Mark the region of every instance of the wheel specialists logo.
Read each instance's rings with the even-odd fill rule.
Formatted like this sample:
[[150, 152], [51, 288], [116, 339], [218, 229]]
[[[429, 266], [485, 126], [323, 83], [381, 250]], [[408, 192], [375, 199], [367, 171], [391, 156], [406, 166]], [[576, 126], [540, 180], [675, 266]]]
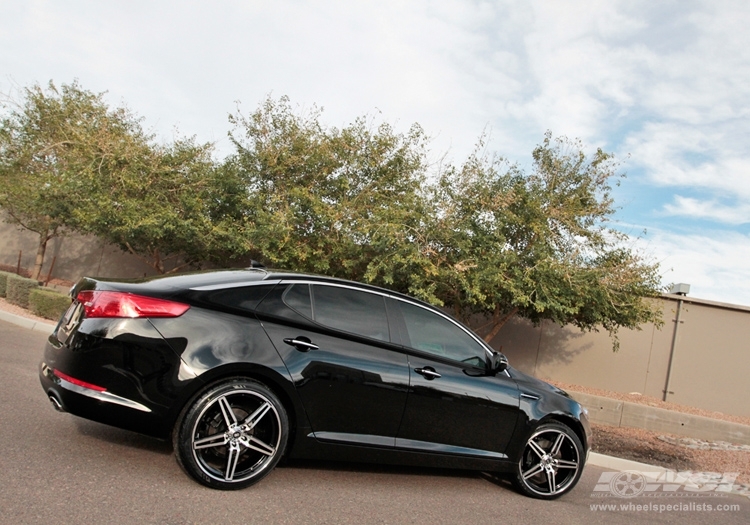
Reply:
[[591, 497], [610, 497], [625, 498], [646, 497], [671, 497], [724, 496], [733, 490], [735, 481], [740, 473], [721, 473], [685, 471], [681, 472], [669, 471], [654, 472], [629, 470], [621, 472], [603, 472], [592, 492]]

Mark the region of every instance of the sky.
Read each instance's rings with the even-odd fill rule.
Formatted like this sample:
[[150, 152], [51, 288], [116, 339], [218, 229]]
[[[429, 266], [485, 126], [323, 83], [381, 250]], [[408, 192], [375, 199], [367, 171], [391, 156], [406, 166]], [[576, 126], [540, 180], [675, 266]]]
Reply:
[[29, 85], [78, 81], [84, 89], [103, 93], [113, 106], [125, 105], [144, 119], [144, 126], [166, 141], [183, 134], [215, 143], [218, 156], [231, 153], [229, 113], [253, 111], [267, 96], [286, 96], [302, 111], [318, 106], [327, 126], [342, 127], [367, 114], [405, 131], [416, 121], [432, 139], [429, 153], [435, 161], [443, 156], [458, 164], [468, 156], [482, 133], [488, 133], [488, 149], [522, 166], [531, 166], [531, 152], [549, 129], [554, 135], [581, 139], [589, 152], [599, 148], [615, 154], [626, 177], [613, 193], [618, 207], [612, 226], [629, 235], [631, 248], [660, 264], [663, 283], [689, 283], [691, 297], [750, 306], [750, 30], [750, 2], [727, 0], [694, 1], [586, 0], [513, 1], [429, 0], [392, 1], [214, 0], [210, 2], [139, 0], [83, 1], [5, 0], [0, 5], [0, 92], [10, 96]]

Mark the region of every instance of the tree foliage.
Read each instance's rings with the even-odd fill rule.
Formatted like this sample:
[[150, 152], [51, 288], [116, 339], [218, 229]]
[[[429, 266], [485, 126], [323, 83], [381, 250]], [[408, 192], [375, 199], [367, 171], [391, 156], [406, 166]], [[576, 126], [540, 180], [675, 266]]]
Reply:
[[608, 225], [615, 211], [610, 184], [619, 177], [614, 157], [600, 150], [586, 156], [581, 142], [553, 138], [549, 132], [533, 153], [533, 168], [530, 174], [496, 156], [485, 153], [482, 140], [473, 154], [460, 166], [447, 165], [433, 178], [429, 178], [425, 136], [417, 125], [403, 136], [384, 124], [375, 128], [364, 118], [343, 129], [327, 129], [320, 123], [318, 110], [296, 115], [286, 99], [266, 101], [251, 116], [234, 115], [233, 139], [238, 152], [232, 159], [248, 189], [244, 230], [256, 256], [273, 266], [368, 281], [411, 294], [448, 309], [465, 320], [476, 314], [486, 317], [485, 338], [490, 341], [509, 317], [516, 314], [537, 322], [546, 319], [562, 324], [572, 323], [586, 331], [602, 327], [614, 333], [622, 326], [633, 328], [646, 321], [659, 322], [659, 313], [645, 298], [659, 294], [658, 268], [625, 246], [626, 237]]
[[72, 222], [79, 231], [95, 234], [140, 258], [159, 273], [170, 273], [200, 262], [223, 262], [227, 259], [247, 251], [246, 245], [239, 240], [235, 230], [237, 215], [231, 212], [239, 208], [230, 201], [244, 189], [236, 183], [230, 168], [217, 166], [212, 157], [212, 145], [198, 144], [192, 138], [178, 140], [166, 145], [147, 144], [125, 169], [109, 171], [105, 177], [94, 177], [90, 182], [94, 187], [92, 199], [74, 213]]
[[431, 211], [419, 255], [419, 269], [410, 269], [410, 291], [431, 302], [450, 308], [459, 318], [481, 313], [488, 318], [485, 339], [490, 341], [510, 316], [517, 314], [536, 322], [546, 319], [562, 324], [572, 323], [585, 331], [602, 327], [615, 334], [619, 327], [635, 328], [647, 321], [660, 322], [660, 313], [646, 298], [659, 294], [658, 266], [647, 261], [626, 247], [624, 235], [608, 225], [615, 209], [611, 195], [611, 181], [618, 177], [613, 157], [599, 149], [591, 156], [586, 156], [580, 143], [562, 138], [555, 139], [547, 132], [543, 142], [533, 150], [533, 171], [528, 174], [499, 158], [481, 153], [482, 144], [460, 168], [448, 167], [430, 188]]
[[233, 229], [239, 223], [236, 196], [246, 189], [236, 181], [235, 172], [214, 162], [212, 145], [196, 143], [194, 139], [181, 138], [166, 144], [158, 144], [142, 129], [140, 120], [125, 108], [110, 109], [100, 94], [91, 93], [75, 83], [58, 87], [50, 83], [46, 91], [37, 85], [24, 90], [24, 99], [9, 112], [0, 125], [0, 203], [10, 221], [39, 235], [39, 247], [33, 277], [37, 278], [41, 270], [46, 244], [50, 239], [66, 230], [95, 234], [140, 258], [159, 273], [174, 271], [196, 262], [224, 262], [228, 258], [247, 252], [247, 247]]
[[0, 123], [0, 204], [10, 222], [35, 233], [40, 237], [32, 278], [39, 278], [47, 242], [64, 231], [66, 220], [81, 201], [90, 197], [90, 187], [85, 181], [119, 166], [122, 161], [123, 149], [134, 138], [138, 138], [139, 126], [127, 111], [120, 109], [111, 111], [103, 101], [102, 96], [88, 92], [75, 83], [58, 88], [51, 82], [46, 90], [37, 85], [25, 89], [23, 102], [6, 104], [7, 113]]
[[425, 178], [425, 136], [417, 125], [404, 135], [396, 133], [386, 123], [378, 126], [363, 118], [342, 129], [327, 129], [319, 123], [320, 112], [316, 109], [306, 114], [295, 114], [287, 99], [273, 100], [269, 98], [254, 112], [247, 117], [238, 113], [231, 118], [235, 125], [232, 137], [238, 153], [229, 161], [236, 166], [247, 188], [248, 199], [245, 211], [243, 230], [257, 257], [272, 266], [326, 274], [344, 278], [378, 280], [379, 275], [371, 271], [379, 262], [398, 251], [408, 232], [418, 227], [424, 212], [420, 190]]

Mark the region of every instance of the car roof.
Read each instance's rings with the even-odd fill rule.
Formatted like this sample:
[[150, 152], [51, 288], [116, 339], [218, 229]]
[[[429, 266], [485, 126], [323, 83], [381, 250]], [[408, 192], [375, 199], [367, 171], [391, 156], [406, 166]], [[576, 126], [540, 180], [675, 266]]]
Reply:
[[234, 269], [208, 270], [170, 275], [161, 275], [135, 279], [88, 278], [84, 280], [97, 283], [96, 287], [100, 289], [112, 288], [134, 293], [143, 292], [153, 292], [169, 294], [182, 290], [205, 290], [236, 286], [242, 284], [249, 285], [266, 281], [301, 281], [339, 284], [377, 292], [415, 302], [436, 310], [434, 306], [408, 295], [384, 288], [356, 281], [315, 274], [263, 268], [242, 268]]

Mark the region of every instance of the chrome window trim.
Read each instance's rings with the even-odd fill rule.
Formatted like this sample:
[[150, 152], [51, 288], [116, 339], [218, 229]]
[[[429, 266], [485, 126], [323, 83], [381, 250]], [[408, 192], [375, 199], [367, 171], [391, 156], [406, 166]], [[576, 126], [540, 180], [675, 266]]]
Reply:
[[384, 297], [393, 297], [388, 293], [382, 292], [378, 290], [373, 290], [343, 283], [337, 283], [324, 281], [306, 280], [283, 279], [278, 281], [281, 284], [299, 284], [318, 285], [322, 285], [349, 289], [363, 292], [370, 293]]
[[228, 283], [209, 285], [188, 288], [192, 291], [209, 291], [221, 289], [230, 289], [242, 287], [257, 286], [272, 284], [278, 284], [282, 280], [277, 279], [273, 280], [260, 280], [246, 281], [226, 284]]

